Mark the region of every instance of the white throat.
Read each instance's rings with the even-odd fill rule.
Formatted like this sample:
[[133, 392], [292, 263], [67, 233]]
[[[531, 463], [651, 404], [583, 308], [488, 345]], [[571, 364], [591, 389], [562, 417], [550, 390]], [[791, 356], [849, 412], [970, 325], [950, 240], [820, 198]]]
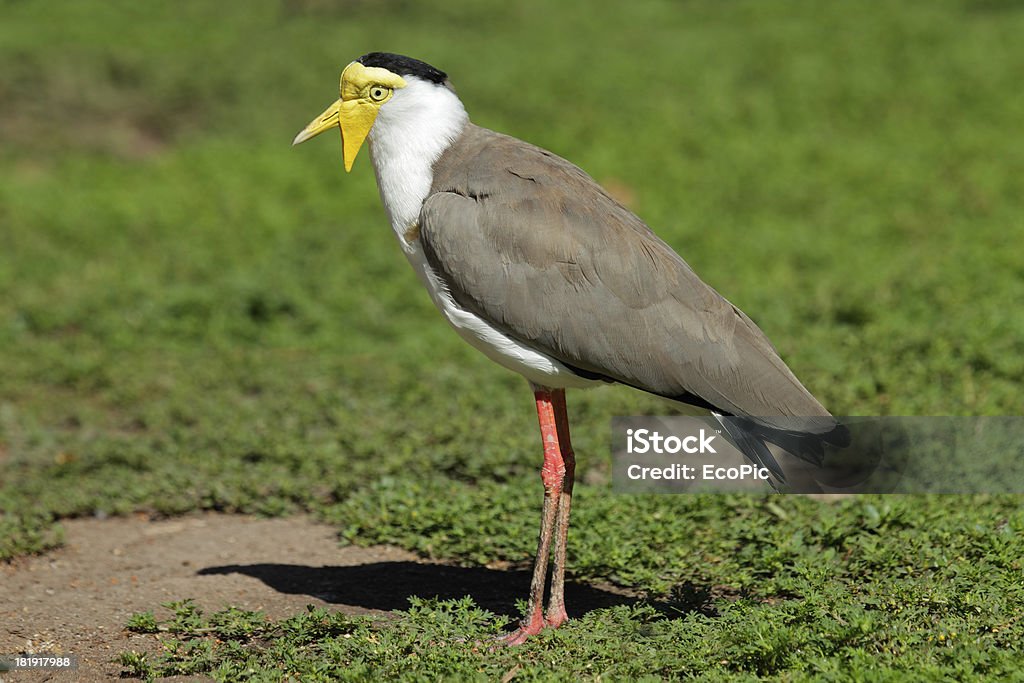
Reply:
[[418, 219], [422, 204], [428, 195], [433, 181], [433, 164], [458, 136], [468, 122], [468, 116], [459, 98], [450, 89], [413, 77], [406, 77], [407, 87], [396, 90], [392, 98], [382, 106], [368, 137], [370, 153], [382, 201], [392, 227], [406, 253], [413, 247], [405, 240], [405, 233]]

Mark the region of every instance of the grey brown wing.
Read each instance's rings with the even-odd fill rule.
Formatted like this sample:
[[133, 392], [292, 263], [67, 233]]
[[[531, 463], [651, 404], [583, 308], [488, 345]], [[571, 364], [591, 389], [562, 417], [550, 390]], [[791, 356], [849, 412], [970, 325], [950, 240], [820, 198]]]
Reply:
[[[775, 416], [828, 416], [827, 412], [795, 378], [755, 323], [698, 278], [688, 265], [634, 215], [605, 194], [587, 175], [567, 162], [531, 146], [502, 136], [460, 161], [456, 171], [438, 175], [435, 192], [424, 204], [420, 219], [422, 243], [430, 265], [446, 283], [456, 301], [519, 340], [528, 343], [569, 366], [655, 393], [741, 416], [755, 416], [769, 426], [787, 429]], [[830, 418], [809, 431], [825, 431], [835, 424]]]

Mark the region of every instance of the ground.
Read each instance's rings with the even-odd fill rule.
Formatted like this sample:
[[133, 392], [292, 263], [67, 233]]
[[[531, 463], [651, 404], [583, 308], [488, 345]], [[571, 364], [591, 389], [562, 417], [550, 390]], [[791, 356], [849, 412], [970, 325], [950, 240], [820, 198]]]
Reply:
[[[188, 596], [209, 612], [230, 605], [263, 612], [274, 618], [289, 616], [308, 604], [327, 605], [350, 614], [386, 613], [388, 596], [401, 589], [393, 585], [382, 591], [373, 571], [348, 576], [363, 580], [345, 581], [343, 568], [361, 568], [388, 563], [416, 564], [415, 555], [393, 547], [338, 547], [335, 530], [303, 516], [275, 519], [207, 513], [154, 521], [143, 515], [122, 518], [69, 520], [65, 522], [66, 546], [39, 556], [24, 557], [0, 568], [0, 652], [47, 651], [79, 655], [78, 681], [99, 681], [118, 676], [124, 668], [116, 661], [121, 650], [155, 650], [154, 637], [124, 630], [130, 615]], [[31, 679], [24, 671], [9, 675], [12, 681]]]
[[[470, 593], [479, 604], [495, 612], [514, 613], [514, 602], [529, 584], [529, 573], [500, 566], [493, 568], [463, 568], [425, 560], [394, 546], [339, 546], [335, 529], [305, 516], [268, 519], [249, 516], [203, 513], [156, 521], [145, 515], [103, 519], [80, 519], [64, 521], [67, 543], [57, 550], [0, 565], [0, 653], [47, 652], [78, 655], [80, 667], [75, 674], [24, 672], [8, 675], [12, 681], [47, 680], [103, 681], [118, 677], [124, 670], [117, 657], [125, 650], [157, 653], [160, 643], [154, 635], [134, 633], [124, 628], [132, 615], [188, 596], [207, 613], [231, 606], [263, 613], [273, 619], [284, 619], [312, 605], [351, 615], [389, 615], [393, 610], [407, 608], [409, 595], [460, 598]], [[606, 584], [600, 587], [569, 585], [568, 594], [574, 613], [632, 601], [629, 592]]]

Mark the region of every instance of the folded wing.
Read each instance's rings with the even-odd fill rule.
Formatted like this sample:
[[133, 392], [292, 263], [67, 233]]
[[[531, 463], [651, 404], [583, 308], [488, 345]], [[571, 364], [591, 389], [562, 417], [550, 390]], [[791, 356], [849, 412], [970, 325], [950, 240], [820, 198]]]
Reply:
[[[613, 380], [659, 395], [738, 416], [747, 416], [770, 430], [819, 434], [831, 431], [837, 423], [792, 374], [761, 330], [744, 314], [696, 276], [692, 269], [637, 217], [610, 197], [585, 172], [551, 153], [518, 140], [471, 125], [435, 165], [434, 187], [420, 214], [421, 239], [428, 259], [457, 302], [511, 335], [585, 374]], [[784, 417], [801, 417], [798, 426]]]

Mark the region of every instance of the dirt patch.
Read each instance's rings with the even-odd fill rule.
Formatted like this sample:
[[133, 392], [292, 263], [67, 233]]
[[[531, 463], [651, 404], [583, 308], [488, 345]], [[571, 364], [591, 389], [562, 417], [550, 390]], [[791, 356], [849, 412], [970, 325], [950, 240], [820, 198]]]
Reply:
[[[409, 552], [393, 547], [339, 547], [334, 528], [303, 517], [264, 519], [233, 515], [199, 514], [154, 522], [145, 516], [64, 521], [67, 545], [53, 552], [0, 565], [0, 654], [51, 652], [76, 655], [80, 659], [78, 672], [0, 672], [0, 683], [28, 681], [99, 681], [117, 678], [123, 668], [115, 661], [122, 650], [158, 652], [158, 638], [123, 630], [131, 613], [157, 609], [161, 603], [190, 598], [207, 614], [232, 605], [280, 618], [299, 614], [309, 603], [349, 614], [385, 614], [408, 607], [408, 596], [447, 599], [471, 596], [479, 607], [516, 618], [515, 601], [527, 595], [531, 572], [500, 562], [488, 567], [460, 567], [424, 561]], [[620, 587], [567, 582], [566, 597], [571, 618], [597, 608], [636, 602], [638, 598]], [[158, 619], [169, 616], [157, 610]]]
[[[207, 514], [157, 521], [142, 517], [65, 521], [67, 546], [47, 554], [0, 565], [0, 654], [47, 651], [78, 655], [80, 664], [76, 675], [19, 671], [0, 674], [0, 681], [57, 680], [107, 680], [117, 677], [122, 668], [114, 660], [123, 649], [155, 650], [155, 637], [128, 633], [122, 628], [131, 613], [153, 609], [161, 603], [191, 597], [208, 613], [230, 605], [264, 612], [276, 618], [297, 614], [308, 604], [331, 605], [331, 609], [353, 613], [383, 612], [363, 598], [364, 605], [338, 603], [325, 580], [346, 569], [385, 564], [417, 564], [415, 555], [391, 547], [339, 547], [334, 529], [306, 518], [260, 519], [241, 516]], [[289, 565], [297, 571], [294, 581], [288, 579]], [[295, 565], [273, 564], [285, 559]], [[348, 587], [354, 598], [359, 588]]]

